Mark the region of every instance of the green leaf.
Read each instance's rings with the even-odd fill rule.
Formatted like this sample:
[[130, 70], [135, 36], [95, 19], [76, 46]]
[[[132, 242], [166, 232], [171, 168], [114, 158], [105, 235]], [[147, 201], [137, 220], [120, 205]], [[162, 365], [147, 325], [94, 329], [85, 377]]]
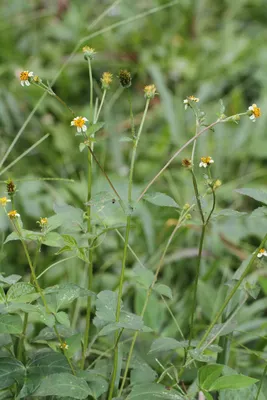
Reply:
[[27, 302], [31, 302], [38, 298], [40, 295], [36, 292], [35, 288], [32, 284], [24, 282], [20, 282], [16, 283], [10, 287], [7, 293], [7, 301], [10, 302], [16, 302], [20, 303]]
[[225, 110], [225, 106], [223, 100], [221, 99], [219, 100], [220, 104], [220, 115], [223, 114], [224, 114]]
[[96, 399], [98, 398], [108, 390], [108, 382], [103, 378], [102, 374], [97, 371], [87, 369], [89, 370], [83, 371], [79, 371], [77, 375], [82, 378], [89, 382], [90, 390], [91, 388], [93, 398]]
[[198, 372], [198, 379], [200, 388], [205, 390], [209, 390], [210, 387], [213, 383], [221, 374], [224, 366], [223, 365], [215, 364], [209, 364], [211, 365], [206, 365], [200, 368]]
[[22, 321], [19, 315], [9, 315], [3, 314], [5, 315], [0, 315], [0, 333], [20, 334], [22, 332], [23, 326]]
[[131, 381], [131, 385], [137, 385], [145, 383], [154, 382], [157, 377], [157, 374], [149, 365], [145, 364], [141, 364], [136, 367], [138, 368], [133, 368], [131, 371], [131, 375], [130, 377]]
[[98, 122], [94, 124], [90, 126], [89, 126], [86, 132], [86, 134], [88, 137], [91, 136], [103, 128], [105, 124], [105, 122]]
[[139, 266], [134, 267], [133, 272], [134, 276], [134, 280], [138, 282], [141, 286], [147, 289], [149, 288], [153, 281], [154, 277], [154, 275], [152, 271], [148, 269], [138, 265]]
[[258, 381], [258, 379], [256, 379], [243, 375], [237, 374], [239, 375], [231, 375], [223, 376], [214, 381], [211, 385], [209, 389], [211, 391], [215, 390], [230, 389], [239, 389], [248, 387], [252, 385]]
[[117, 300], [118, 298], [117, 293], [107, 290], [103, 291], [102, 291], [97, 295], [96, 306], [96, 317], [94, 320], [95, 325], [99, 326], [107, 324], [111, 322], [115, 322], [116, 320], [116, 314]]
[[[51, 327], [46, 327], [39, 332], [38, 337], [37, 335], [33, 341], [33, 342], [37, 342], [46, 343], [47, 341], [54, 340], [58, 340], [55, 332], [54, 329], [50, 328]], [[58, 324], [57, 329], [59, 333], [62, 337], [67, 338], [73, 335], [76, 333], [69, 328], [67, 328], [63, 325], [59, 325]]]
[[153, 342], [149, 351], [149, 353], [166, 351], [173, 350], [180, 348], [184, 348], [187, 347], [187, 343], [185, 342], [180, 342], [172, 338], [164, 337], [166, 338], [159, 338], [157, 339]]
[[53, 308], [57, 312], [61, 308], [65, 307], [71, 303], [77, 298], [81, 297], [92, 296], [94, 293], [75, 284], [70, 283], [68, 284], [56, 285], [52, 287], [45, 289], [44, 293], [47, 299], [49, 306]]
[[12, 285], [18, 282], [21, 278], [21, 276], [19, 275], [13, 274], [7, 277], [4, 277], [1, 273], [0, 275], [0, 282], [4, 282], [3, 283], [8, 285]]
[[236, 189], [236, 193], [237, 192], [243, 195], [253, 198], [253, 199], [263, 203], [266, 204], [267, 204], [267, 192], [260, 189], [244, 188], [240, 189]]
[[154, 193], [143, 195], [143, 199], [155, 205], [163, 207], [169, 207], [180, 208], [178, 204], [169, 196], [163, 193], [157, 192]]
[[169, 298], [169, 299], [173, 299], [172, 292], [171, 288], [166, 285], [162, 284], [156, 284], [153, 289], [155, 290], [153, 291], [155, 291], [161, 295], [162, 295]]
[[230, 217], [234, 218], [235, 217], [239, 217], [243, 216], [247, 214], [246, 212], [240, 212], [235, 210], [229, 209], [224, 209], [215, 214], [213, 214], [212, 218], [225, 217]]
[[151, 400], [149, 399], [158, 400], [182, 400], [184, 399], [180, 394], [175, 391], [171, 389], [169, 390], [165, 388], [165, 386], [158, 384], [154, 383], [150, 383], [148, 384], [143, 384], [134, 386], [130, 394], [128, 395], [127, 400]]
[[119, 140], [119, 142], [133, 142], [133, 138], [132, 137], [124, 136], [125, 137], [121, 137]]
[[65, 327], [70, 327], [70, 321], [68, 316], [69, 315], [62, 311], [60, 312], [58, 312], [55, 316], [57, 321], [62, 325], [67, 326]]
[[25, 368], [23, 364], [19, 361], [14, 358], [8, 357], [0, 357], [0, 390], [4, 389], [12, 385], [17, 382], [22, 381], [25, 373]]
[[47, 376], [42, 380], [38, 389], [34, 392], [34, 396], [53, 396], [68, 397], [76, 399], [84, 399], [91, 395], [91, 391], [87, 384], [85, 380], [77, 377], [68, 373], [60, 373]]
[[55, 232], [50, 232], [46, 234], [44, 239], [42, 243], [47, 246], [52, 247], [62, 247], [63, 245], [63, 241], [61, 235]]
[[80, 143], [79, 146], [79, 151], [81, 152], [87, 147], [85, 143]]

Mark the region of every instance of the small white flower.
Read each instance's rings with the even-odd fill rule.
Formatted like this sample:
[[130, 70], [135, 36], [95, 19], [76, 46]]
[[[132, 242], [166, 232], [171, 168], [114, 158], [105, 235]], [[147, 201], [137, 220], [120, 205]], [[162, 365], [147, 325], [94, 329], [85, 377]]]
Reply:
[[31, 72], [27, 71], [22, 71], [20, 74], [20, 78], [21, 84], [23, 87], [25, 83], [26, 86], [30, 86], [30, 83], [29, 78], [32, 78], [34, 74], [31, 70]]
[[0, 205], [4, 207], [5, 207], [8, 202], [11, 202], [11, 200], [6, 197], [2, 197], [1, 199], [0, 197]]
[[199, 163], [199, 167], [202, 167], [207, 168], [210, 164], [214, 163], [214, 160], [209, 156], [207, 157], [201, 157], [201, 162]]
[[266, 249], [262, 248], [263, 249], [260, 249], [257, 255], [258, 258], [260, 258], [264, 256], [265, 257], [267, 257], [267, 253]]
[[185, 110], [187, 109], [190, 104], [189, 101], [192, 101], [197, 103], [198, 101], [199, 103], [199, 98], [198, 98], [194, 96], [188, 96], [187, 99], [184, 99], [183, 102], [185, 106]]
[[249, 112], [250, 110], [252, 114], [251, 114], [249, 118], [254, 122], [255, 122], [257, 117], [258, 119], [261, 115], [261, 110], [258, 106], [257, 108], [257, 104], [251, 104], [253, 105], [249, 107]]
[[87, 118], [79, 116], [80, 117], [75, 117], [71, 122], [71, 126], [75, 126], [77, 128], [77, 132], [80, 133], [83, 131], [84, 132], [86, 132], [87, 128], [86, 123], [88, 120]]
[[13, 211], [8, 212], [8, 217], [11, 219], [19, 218], [20, 216], [19, 212], [18, 214], [16, 210], [11, 210]]

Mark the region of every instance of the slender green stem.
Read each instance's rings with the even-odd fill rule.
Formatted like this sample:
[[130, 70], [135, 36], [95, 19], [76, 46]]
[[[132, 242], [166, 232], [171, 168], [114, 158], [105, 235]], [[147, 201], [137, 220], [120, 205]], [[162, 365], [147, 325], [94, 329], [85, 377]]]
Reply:
[[103, 93], [100, 105], [95, 118], [94, 121], [95, 124], [98, 121], [100, 113], [104, 103], [105, 97], [107, 92], [106, 88]]
[[267, 234], [266, 234], [263, 239], [260, 245], [253, 254], [246, 268], [243, 272], [239, 279], [226, 298], [224, 302], [219, 310], [215, 316], [209, 327], [203, 337], [199, 343], [197, 347], [200, 348], [202, 347], [215, 325], [219, 319], [222, 315], [229, 302], [230, 302], [233, 297], [242, 283], [244, 279], [248, 274], [255, 260], [260, 249], [263, 248], [265, 243], [267, 239]]
[[[181, 226], [190, 210], [193, 206], [191, 206], [180, 218], [177, 224], [169, 238], [165, 247], [163, 253], [161, 257], [156, 271], [154, 277], [153, 281], [151, 285], [147, 291], [145, 300], [141, 314], [140, 313], [141, 318], [143, 318], [149, 301], [150, 296], [155, 285], [159, 274], [164, 262], [165, 256], [172, 241], [177, 231]], [[140, 332], [136, 331], [133, 337], [131, 345], [129, 351], [122, 382], [121, 385], [118, 396], [120, 397], [122, 393], [127, 377], [129, 369], [135, 343]]]
[[[138, 132], [133, 144], [133, 148], [130, 168], [128, 190], [128, 208], [130, 213], [127, 217], [125, 239], [123, 253], [122, 266], [120, 276], [118, 295], [118, 299], [116, 311], [116, 321], [119, 323], [122, 298], [122, 292], [123, 288], [124, 278], [126, 263], [128, 248], [129, 237], [131, 224], [132, 198], [132, 193], [133, 177], [137, 148], [142, 131], [146, 117], [150, 101], [150, 99], [147, 99], [144, 111]], [[112, 399], [114, 390], [117, 373], [118, 365], [118, 334], [117, 331], [115, 336], [117, 343], [115, 347], [113, 369], [110, 384], [109, 392], [108, 396], [108, 400]], [[131, 118], [133, 117], [131, 113]]]
[[18, 360], [22, 361], [23, 363], [23, 353], [24, 343], [26, 332], [28, 321], [28, 313], [26, 313], [24, 314], [23, 327], [22, 332], [19, 340], [18, 349], [18, 354], [17, 356]]
[[92, 124], [93, 122], [93, 83], [92, 72], [91, 61], [89, 57], [88, 58], [88, 67], [89, 73], [90, 91], [90, 119], [89, 119]]
[[[195, 152], [197, 139], [195, 139], [193, 143], [193, 145], [191, 157], [192, 168], [194, 168], [194, 162]], [[195, 137], [198, 133], [199, 124], [198, 119], [196, 115], [196, 124]]]
[[191, 171], [193, 184], [195, 195], [199, 212], [201, 217], [202, 223], [205, 224], [205, 220], [200, 199], [196, 177], [193, 171], [194, 170], [189, 170]]
[[263, 383], [267, 370], [267, 363], [266, 365], [263, 372], [260, 382], [257, 393], [255, 400], [258, 400], [260, 395], [261, 390]]

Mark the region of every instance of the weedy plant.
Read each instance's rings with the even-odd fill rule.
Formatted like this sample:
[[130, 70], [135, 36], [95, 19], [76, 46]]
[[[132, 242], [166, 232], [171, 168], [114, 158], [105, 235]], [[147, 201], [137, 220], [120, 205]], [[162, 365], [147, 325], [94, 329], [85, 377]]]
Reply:
[[[0, 199], [0, 203], [14, 231], [6, 237], [5, 244], [14, 240], [14, 249], [21, 245], [30, 271], [30, 280], [18, 274], [8, 276], [0, 275], [0, 399], [45, 397], [83, 399], [87, 398], [98, 399], [215, 399], [237, 399], [236, 393], [247, 399], [264, 399], [261, 390], [266, 368], [261, 379], [246, 376], [227, 366], [235, 327], [233, 321], [248, 298], [257, 296], [257, 288], [250, 274], [256, 266], [261, 268], [263, 259], [267, 256], [265, 245], [267, 234], [235, 273], [231, 280], [224, 286], [218, 299], [210, 298], [210, 302], [216, 302], [216, 312], [208, 325], [197, 331], [195, 325], [202, 258], [207, 234], [216, 215], [216, 194], [223, 182], [212, 172], [215, 159], [204, 153], [200, 160], [196, 160], [196, 146], [203, 132], [213, 131], [217, 124], [238, 123], [242, 117], [254, 121], [262, 114], [256, 103], [240, 114], [226, 116], [223, 102], [215, 121], [206, 125], [207, 117], [199, 106], [201, 100], [191, 95], [184, 100], [185, 112], [193, 112], [195, 119], [195, 134], [176, 152], [147, 185], [137, 199], [133, 193], [135, 162], [146, 126], [146, 117], [152, 100], [159, 94], [154, 84], [145, 86], [143, 108], [140, 124], [136, 126], [132, 108], [131, 87], [132, 79], [130, 71], [121, 70], [114, 80], [112, 72], [104, 72], [101, 79], [102, 94], [100, 100], [95, 96], [92, 71], [97, 54], [93, 48], [86, 46], [81, 49], [88, 67], [90, 103], [88, 116], [79, 116], [57, 95], [52, 87], [32, 72], [24, 71], [20, 74], [21, 85], [25, 88], [31, 85], [46, 92], [66, 107], [70, 116], [70, 127], [66, 126], [66, 132], [74, 128], [80, 152], [87, 152], [87, 193], [83, 209], [71, 205], [55, 206], [55, 216], [41, 216], [37, 222], [39, 230], [28, 230], [23, 224], [23, 210], [17, 210], [16, 199], [18, 188], [12, 179], [6, 180], [6, 191]], [[104, 106], [115, 80], [120, 85], [129, 107], [131, 134], [122, 140], [130, 143], [131, 148], [127, 196], [121, 196], [98, 157], [98, 134], [105, 125], [101, 120]], [[176, 233], [194, 222], [199, 232], [199, 242], [195, 268], [195, 277], [190, 296], [192, 305], [186, 329], [182, 330], [168, 302], [172, 297], [172, 288], [160, 282], [160, 277], [170, 245], [175, 243]], [[173, 229], [168, 239], [160, 249], [161, 253], [155, 261], [155, 269], [148, 268], [131, 246], [130, 237], [136, 234], [135, 222], [139, 215], [137, 210], [143, 200], [159, 207], [173, 207], [178, 218], [166, 221]], [[181, 152], [191, 147], [191, 155], [180, 163], [192, 184], [194, 196], [192, 203], [179, 206], [174, 199], [164, 193], [146, 192]], [[96, 260], [103, 238], [108, 242], [110, 232], [115, 233], [121, 245], [121, 265], [117, 287], [112, 291], [102, 287], [95, 293], [94, 278], [97, 266]], [[83, 286], [70, 282], [42, 288], [42, 277], [59, 263], [70, 258], [82, 260], [85, 272]], [[176, 328], [175, 337], [157, 337], [144, 319], [152, 294], [158, 305], [163, 302]], [[55, 255], [58, 259], [42, 271], [38, 270], [38, 259], [45, 246], [60, 247]], [[128, 294], [134, 288], [141, 288], [144, 294], [139, 314], [133, 313]], [[93, 183], [96, 169], [100, 170], [110, 188], [108, 192], [93, 193]], [[107, 222], [105, 218], [105, 204], [113, 205], [118, 221]], [[267, 204], [263, 193], [246, 189], [239, 192]], [[135, 267], [128, 266], [129, 252], [135, 261]], [[229, 215], [228, 209], [219, 215]], [[195, 209], [198, 216], [190, 217]], [[137, 338], [140, 342], [136, 351]]]

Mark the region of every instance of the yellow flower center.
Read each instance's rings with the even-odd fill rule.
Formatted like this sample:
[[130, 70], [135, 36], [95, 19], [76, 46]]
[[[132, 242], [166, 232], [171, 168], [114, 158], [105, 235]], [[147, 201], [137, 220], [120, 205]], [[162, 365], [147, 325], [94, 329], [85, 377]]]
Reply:
[[75, 126], [81, 128], [82, 128], [85, 123], [85, 122], [84, 118], [80, 117], [77, 118], [77, 119], [73, 121]]
[[2, 197], [1, 199], [0, 197], [0, 202], [1, 206], [5, 207], [7, 203], [7, 199], [8, 200], [6, 197]]
[[188, 99], [195, 102], [199, 102], [199, 98], [197, 98], [194, 96], [189, 96]]
[[266, 250], [263, 248], [259, 250], [259, 253], [264, 254]]
[[48, 219], [45, 217], [40, 219], [40, 224], [43, 226], [48, 224]]
[[13, 211], [8, 212], [8, 215], [10, 219], [15, 219], [17, 216], [17, 211], [15, 210], [11, 210]]
[[259, 107], [258, 108], [256, 104], [253, 104], [252, 106], [253, 110], [254, 111], [252, 111], [255, 117], [257, 118], [261, 116], [261, 109]]
[[28, 80], [29, 76], [29, 72], [27, 71], [22, 71], [20, 74], [20, 79], [21, 81], [25, 81]]
[[94, 53], [95, 51], [95, 49], [88, 46], [84, 46], [82, 49], [82, 50], [85, 54], [87, 52]]
[[207, 157], [201, 157], [201, 161], [206, 164], [209, 164], [212, 160], [213, 159], [209, 156]]
[[104, 72], [102, 76], [102, 79], [101, 80], [103, 84], [107, 85], [111, 84], [112, 80], [112, 74], [109, 72]]

